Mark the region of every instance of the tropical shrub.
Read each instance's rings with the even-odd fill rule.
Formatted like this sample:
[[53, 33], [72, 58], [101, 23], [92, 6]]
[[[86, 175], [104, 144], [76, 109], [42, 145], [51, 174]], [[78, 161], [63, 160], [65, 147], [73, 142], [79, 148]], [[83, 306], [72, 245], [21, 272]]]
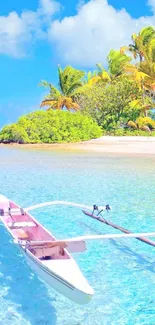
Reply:
[[140, 117], [138, 119], [137, 117], [136, 123], [138, 126], [138, 128], [142, 128], [146, 126], [149, 127], [150, 131], [151, 130], [155, 129], [155, 121], [153, 120], [149, 117], [143, 117], [145, 118]]
[[134, 120], [138, 117], [140, 113], [141, 107], [133, 107], [129, 105], [133, 100], [137, 99], [142, 95], [137, 85], [132, 81], [124, 77], [120, 77], [120, 78], [112, 81], [105, 86], [98, 84], [93, 86], [82, 94], [79, 96], [78, 101], [79, 105], [83, 114], [92, 116], [93, 119], [104, 129], [108, 131], [114, 128], [116, 128], [120, 125], [126, 123], [129, 119]]
[[16, 124], [6, 126], [1, 130], [0, 135], [0, 141], [4, 143], [16, 142], [21, 143], [41, 143], [74, 142], [84, 140], [88, 140], [94, 138], [100, 137], [102, 134], [101, 128], [93, 121], [91, 117], [85, 116], [79, 113], [73, 113], [65, 111], [52, 111], [54, 110], [46, 111], [40, 111], [40, 110], [33, 113], [28, 114], [19, 118]]
[[0, 133], [0, 142], [7, 143], [13, 142], [24, 143], [28, 143], [29, 141], [29, 139], [27, 133], [24, 129], [25, 128], [20, 127], [20, 125], [16, 124], [10, 124], [12, 125], [5, 126]]
[[138, 118], [137, 118], [135, 122], [131, 121], [128, 121], [126, 126], [132, 130], [138, 130], [136, 131], [140, 130], [143, 131], [150, 132], [155, 129], [155, 121], [149, 117], [140, 117]]
[[152, 136], [151, 137], [155, 136], [155, 131], [150, 132], [150, 130], [148, 131], [149, 130], [133, 129], [125, 129], [121, 128], [123, 129], [116, 129], [107, 133], [107, 135], [114, 136], [144, 136], [148, 137]]

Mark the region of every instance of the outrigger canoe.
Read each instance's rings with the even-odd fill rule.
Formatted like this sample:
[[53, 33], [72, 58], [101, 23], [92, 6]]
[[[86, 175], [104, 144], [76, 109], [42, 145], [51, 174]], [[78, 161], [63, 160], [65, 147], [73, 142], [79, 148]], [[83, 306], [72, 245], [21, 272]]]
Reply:
[[[89, 302], [94, 294], [93, 290], [80, 270], [77, 264], [67, 249], [65, 249], [63, 244], [56, 241], [53, 235], [28, 213], [23, 211], [19, 206], [0, 194], [0, 208], [1, 220], [13, 238], [18, 244], [22, 252], [30, 266], [39, 276], [53, 288], [71, 300], [79, 304], [84, 304]], [[75, 251], [85, 248], [73, 244], [70, 250]]]
[[[14, 243], [16, 243], [25, 257], [31, 268], [47, 283], [54, 289], [76, 303], [81, 304], [87, 304], [92, 298], [94, 292], [79, 268], [76, 262], [70, 254], [70, 253], [74, 253], [86, 251], [86, 242], [90, 240], [95, 240], [129, 238], [135, 238], [145, 243], [155, 247], [155, 242], [143, 237], [149, 236], [155, 237], [155, 232], [139, 233], [134, 233], [124, 228], [110, 222], [103, 218], [101, 212], [104, 210], [110, 211], [109, 205], [104, 206], [100, 211], [95, 204], [91, 213], [91, 207], [75, 203], [62, 201], [52, 201], [43, 203], [24, 209], [2, 195], [0, 195], [0, 218], [7, 230], [13, 238]], [[27, 212], [37, 208], [59, 204], [79, 207], [84, 208], [88, 210], [83, 210], [84, 214], [94, 219], [102, 222], [124, 233], [125, 234], [114, 234], [92, 235], [66, 239], [58, 240], [33, 217]], [[98, 214], [94, 214], [96, 210]]]

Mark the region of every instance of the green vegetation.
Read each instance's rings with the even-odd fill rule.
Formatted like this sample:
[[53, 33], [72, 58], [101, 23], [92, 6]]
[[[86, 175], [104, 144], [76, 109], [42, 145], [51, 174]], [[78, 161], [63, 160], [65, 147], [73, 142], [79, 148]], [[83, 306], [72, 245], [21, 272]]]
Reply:
[[121, 78], [118, 80], [113, 80], [112, 82], [108, 83], [106, 87], [103, 87], [102, 84], [98, 85], [94, 85], [91, 89], [87, 89], [81, 96], [77, 98], [78, 103], [81, 108], [81, 111], [86, 115], [91, 115], [93, 119], [97, 121], [98, 125], [102, 126], [102, 129], [108, 131], [118, 127], [123, 123], [127, 123], [128, 119], [134, 120], [140, 115], [141, 107], [135, 108], [131, 107], [130, 104], [134, 98], [138, 100], [141, 94], [137, 85], [132, 81], [125, 78]]
[[[138, 34], [132, 34], [132, 43], [117, 50], [112, 49], [107, 56], [107, 70], [99, 62], [94, 71], [85, 72], [68, 66], [63, 69], [58, 65], [58, 88], [46, 81], [41, 82], [42, 86], [48, 87], [49, 92], [45, 98], [41, 102], [41, 107], [48, 106], [47, 111], [39, 111], [20, 118], [17, 123], [4, 127], [0, 133], [0, 141], [5, 142], [37, 143], [40, 142], [64, 142], [84, 140], [99, 136], [103, 134], [128, 135], [155, 135], [155, 114], [152, 110], [155, 102], [155, 28], [151, 26], [143, 28]], [[64, 109], [72, 112], [60, 111]], [[75, 113], [78, 109], [79, 113]]]
[[78, 89], [82, 87], [82, 83], [81, 79], [84, 77], [85, 73], [82, 71], [75, 69], [70, 66], [68, 66], [63, 70], [59, 65], [58, 68], [59, 89], [58, 89], [51, 84], [45, 81], [41, 81], [41, 85], [45, 87], [48, 87], [50, 92], [48, 96], [42, 101], [41, 106], [41, 107], [45, 106], [49, 106], [50, 108], [61, 109], [65, 106], [68, 110], [73, 109], [77, 110], [79, 107], [75, 101], [74, 100], [74, 96], [77, 92], [77, 88]]
[[12, 124], [4, 127], [0, 133], [0, 141], [6, 143], [14, 142], [21, 143], [52, 143], [71, 142], [75, 142], [99, 137], [103, 134], [101, 130], [97, 123], [93, 121], [91, 117], [83, 116], [80, 112], [76, 113], [67, 112], [63, 111], [55, 111], [52, 110], [48, 111], [37, 111], [21, 117], [16, 124]]

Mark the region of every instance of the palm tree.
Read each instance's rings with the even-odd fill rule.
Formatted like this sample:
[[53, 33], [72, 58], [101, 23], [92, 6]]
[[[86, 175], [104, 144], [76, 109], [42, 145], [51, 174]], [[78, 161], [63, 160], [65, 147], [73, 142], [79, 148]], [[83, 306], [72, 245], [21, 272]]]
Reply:
[[144, 50], [145, 56], [145, 60], [139, 64], [139, 71], [145, 73], [147, 76], [145, 80], [145, 86], [148, 91], [150, 91], [150, 93], [154, 93], [155, 91], [155, 38], [148, 43]]
[[150, 94], [151, 97], [153, 97], [155, 93], [155, 38], [143, 47], [144, 59], [144, 60], [136, 64], [132, 64], [130, 63], [125, 66], [124, 65], [124, 70], [127, 75], [138, 83], [143, 92], [143, 96], [145, 93]]
[[93, 86], [95, 84], [99, 81], [100, 78], [98, 77], [98, 73], [95, 69], [95, 71], [91, 72], [93, 71], [88, 71], [88, 74], [87, 72], [83, 80], [83, 86], [84, 88], [88, 86], [89, 87]]
[[105, 82], [109, 82], [111, 81], [111, 77], [108, 71], [106, 71], [106, 69], [102, 66], [103, 65], [99, 63], [97, 64], [98, 72], [98, 81], [101, 81], [107, 83]]
[[142, 96], [141, 98], [131, 101], [129, 105], [130, 108], [136, 110], [134, 111], [139, 111], [139, 115], [141, 115], [143, 117], [147, 117], [147, 114], [150, 109], [151, 109], [152, 105], [152, 100], [150, 98], [146, 97], [144, 97]]
[[105, 83], [110, 82], [116, 78], [117, 78], [124, 74], [124, 66], [125, 66], [130, 63], [131, 59], [130, 57], [125, 54], [121, 53], [119, 52], [121, 51], [115, 50], [114, 49], [110, 51], [107, 57], [108, 63], [108, 72], [101, 64], [97, 64], [98, 72], [98, 81], [101, 81]]
[[139, 88], [141, 92], [141, 98], [140, 98], [137, 100], [135, 100], [130, 103], [131, 107], [131, 108], [140, 109], [144, 116], [148, 116], [147, 115], [148, 110], [150, 110], [153, 103], [152, 104], [152, 100], [151, 96], [148, 96], [150, 90], [149, 87], [151, 87], [152, 79], [144, 70], [140, 68], [141, 64], [145, 63], [143, 62], [136, 65], [132, 64], [128, 64], [125, 66], [124, 67], [124, 74], [125, 74], [127, 78], [131, 79], [132, 81], [136, 83]]
[[123, 74], [124, 72], [123, 70], [124, 66], [125, 66], [130, 63], [131, 59], [130, 57], [123, 53], [119, 53], [121, 52], [116, 50], [111, 50], [108, 55], [107, 60], [108, 58], [108, 70], [112, 78], [115, 78]]
[[145, 54], [145, 48], [150, 41], [155, 38], [155, 28], [151, 26], [147, 26], [149, 27], [144, 27], [139, 33], [138, 35], [134, 33], [133, 33], [131, 37], [133, 43], [128, 46], [125, 46], [121, 48], [121, 53], [124, 53], [124, 51], [128, 51], [131, 52], [135, 60], [138, 56], [141, 63], [142, 62], [144, 58]]
[[41, 107], [45, 106], [49, 106], [49, 109], [53, 108], [54, 109], [63, 109], [65, 106], [68, 110], [73, 109], [78, 110], [79, 106], [78, 105], [74, 100], [74, 98], [78, 90], [82, 87], [83, 83], [82, 80], [85, 74], [83, 71], [75, 69], [70, 66], [66, 66], [63, 71], [61, 67], [59, 64], [58, 69], [59, 87], [58, 89], [53, 85], [45, 81], [41, 81], [41, 85], [49, 88], [50, 92], [46, 97], [41, 103]]

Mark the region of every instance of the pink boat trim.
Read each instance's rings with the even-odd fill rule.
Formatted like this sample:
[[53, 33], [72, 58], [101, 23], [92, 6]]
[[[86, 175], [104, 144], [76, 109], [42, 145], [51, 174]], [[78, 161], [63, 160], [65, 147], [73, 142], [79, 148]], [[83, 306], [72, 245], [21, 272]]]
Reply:
[[[27, 212], [23, 212], [21, 208], [12, 201], [6, 201], [1, 203], [1, 208], [2, 220], [8, 230], [15, 240], [25, 240], [30, 243], [34, 241], [56, 241], [55, 237]], [[57, 246], [52, 248], [48, 248], [47, 245], [38, 248], [34, 248], [30, 245], [28, 249], [36, 258], [40, 259], [44, 258], [53, 259], [70, 259], [71, 257], [69, 253], [61, 246]]]

